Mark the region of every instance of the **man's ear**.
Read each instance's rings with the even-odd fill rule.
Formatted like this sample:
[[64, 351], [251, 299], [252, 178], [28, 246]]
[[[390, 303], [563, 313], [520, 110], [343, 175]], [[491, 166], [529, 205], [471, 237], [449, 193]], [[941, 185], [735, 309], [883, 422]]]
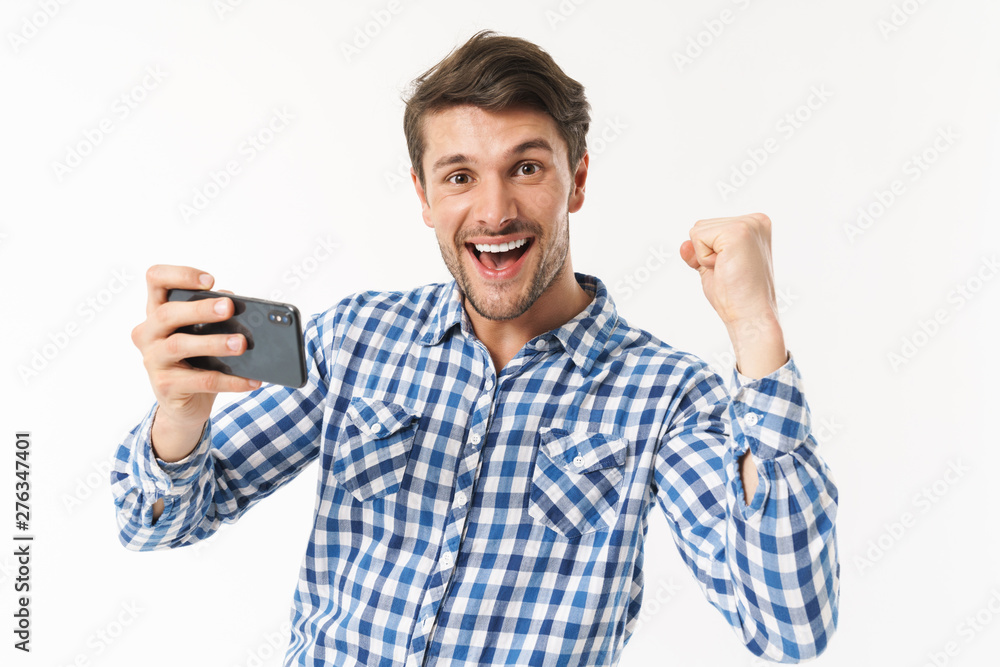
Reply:
[[573, 182], [568, 204], [568, 212], [575, 213], [582, 207], [585, 196], [585, 188], [589, 165], [589, 151], [582, 156], [573, 176]]
[[422, 208], [422, 216], [424, 221], [427, 226], [433, 228], [434, 226], [430, 216], [430, 206], [427, 200], [424, 189], [421, 185], [414, 169], [411, 167], [410, 172], [413, 183]]

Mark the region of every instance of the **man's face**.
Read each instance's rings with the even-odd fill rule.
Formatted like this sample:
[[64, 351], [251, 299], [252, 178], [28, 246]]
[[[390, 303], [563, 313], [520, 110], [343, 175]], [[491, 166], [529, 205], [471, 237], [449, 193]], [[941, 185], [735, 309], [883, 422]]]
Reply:
[[569, 170], [566, 146], [552, 117], [540, 111], [523, 107], [495, 113], [464, 104], [428, 115], [423, 124], [425, 189], [413, 177], [422, 206], [425, 223], [434, 229], [444, 261], [473, 308], [486, 319], [507, 320], [523, 315], [562, 273], [569, 249], [568, 214], [581, 208], [588, 161], [586, 156], [573, 175]]

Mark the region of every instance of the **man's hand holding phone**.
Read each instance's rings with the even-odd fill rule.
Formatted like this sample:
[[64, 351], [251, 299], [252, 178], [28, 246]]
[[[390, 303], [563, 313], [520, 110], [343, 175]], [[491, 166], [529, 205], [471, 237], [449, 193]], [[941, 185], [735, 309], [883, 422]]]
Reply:
[[222, 334], [198, 335], [175, 332], [180, 327], [203, 323], [221, 322], [230, 318], [234, 312], [233, 301], [226, 297], [187, 302], [167, 300], [168, 289], [176, 288], [202, 290], [211, 288], [214, 279], [205, 272], [190, 267], [157, 265], [147, 270], [147, 297], [146, 320], [132, 330], [132, 341], [141, 352], [158, 406], [153, 425], [152, 438], [156, 455], [163, 461], [177, 461], [187, 456], [198, 443], [205, 423], [209, 419], [217, 392], [249, 391], [260, 386], [261, 382], [214, 371], [194, 368], [183, 359], [200, 356], [237, 356], [243, 354], [247, 346], [246, 338], [240, 334]]

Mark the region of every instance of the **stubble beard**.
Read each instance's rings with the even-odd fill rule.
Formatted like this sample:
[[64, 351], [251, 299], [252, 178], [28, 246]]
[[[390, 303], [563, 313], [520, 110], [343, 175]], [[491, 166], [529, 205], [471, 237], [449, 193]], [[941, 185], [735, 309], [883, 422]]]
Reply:
[[[475, 311], [485, 319], [497, 321], [512, 320], [524, 314], [561, 275], [564, 270], [566, 257], [568, 253], [568, 213], [559, 232], [554, 237], [551, 247], [545, 249], [539, 227], [532, 223], [514, 223], [505, 233], [527, 232], [533, 236], [531, 253], [550, 253], [542, 255], [537, 269], [531, 279], [529, 289], [511, 302], [514, 287], [510, 285], [495, 285], [479, 290], [468, 274], [466, 267], [459, 257], [466, 251], [464, 239], [456, 239], [453, 249], [447, 251], [444, 243], [439, 242], [439, 248], [443, 259], [465, 298]], [[472, 238], [476, 233], [463, 234], [461, 238]]]

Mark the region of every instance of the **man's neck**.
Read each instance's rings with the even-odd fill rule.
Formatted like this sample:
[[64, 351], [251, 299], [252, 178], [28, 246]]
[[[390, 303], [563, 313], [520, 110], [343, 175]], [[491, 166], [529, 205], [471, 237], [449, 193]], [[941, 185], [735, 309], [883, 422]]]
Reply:
[[510, 320], [492, 320], [485, 318], [465, 301], [465, 306], [475, 333], [488, 350], [498, 374], [525, 344], [531, 338], [561, 326], [583, 311], [594, 297], [579, 285], [568, 260], [558, 277], [524, 314]]

